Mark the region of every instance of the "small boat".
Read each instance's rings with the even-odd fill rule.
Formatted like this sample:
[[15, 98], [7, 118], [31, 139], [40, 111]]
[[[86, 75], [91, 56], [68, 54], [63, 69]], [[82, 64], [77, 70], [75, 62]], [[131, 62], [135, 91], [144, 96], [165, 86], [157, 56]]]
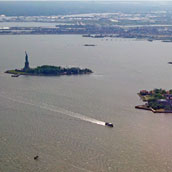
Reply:
[[13, 74], [13, 75], [10, 76], [12, 77], [19, 77], [21, 75], [17, 74]]
[[113, 124], [108, 122], [106, 122], [105, 125], [109, 127], [113, 127]]
[[38, 155], [34, 157], [34, 160], [36, 160], [40, 157]]
[[97, 46], [94, 44], [84, 44], [84, 46]]
[[168, 64], [172, 64], [172, 62], [168, 62]]

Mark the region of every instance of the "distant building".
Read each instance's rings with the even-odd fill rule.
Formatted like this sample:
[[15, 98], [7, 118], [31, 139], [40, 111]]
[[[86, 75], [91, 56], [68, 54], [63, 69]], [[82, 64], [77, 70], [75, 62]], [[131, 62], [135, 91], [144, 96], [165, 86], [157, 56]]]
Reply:
[[165, 99], [161, 99], [157, 100], [157, 103], [164, 105], [162, 106], [167, 106], [172, 107], [172, 94], [166, 94], [165, 97]]
[[167, 100], [172, 100], [172, 94], [166, 94], [165, 96]]
[[140, 95], [144, 96], [149, 94], [150, 93], [146, 90], [141, 90], [140, 93]]
[[25, 50], [25, 65], [23, 69], [23, 71], [25, 71], [29, 69], [30, 69], [29, 64], [27, 52]]

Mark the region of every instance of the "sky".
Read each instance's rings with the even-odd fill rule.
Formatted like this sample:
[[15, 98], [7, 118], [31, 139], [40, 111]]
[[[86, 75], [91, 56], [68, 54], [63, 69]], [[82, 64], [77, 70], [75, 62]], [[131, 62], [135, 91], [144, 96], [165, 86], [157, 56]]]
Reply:
[[[105, 0], [0, 0], [1, 1], [93, 1], [91, 2], [100, 1], [107, 1]], [[128, 1], [132, 2], [130, 1], [138, 2], [136, 1], [140, 2], [146, 1], [150, 2], [148, 1], [153, 2], [157, 2], [155, 1], [160, 2], [162, 2], [167, 1], [165, 2], [169, 1], [172, 1], [172, 0], [106, 0], [109, 1], [115, 1], [113, 2], [118, 1], [118, 2], [123, 1], [123, 2], [126, 1], [127, 2]]]
[[0, 2], [5, 1], [3, 2], [7, 1], [5, 2], [9, 1], [13, 1], [11, 2], [18, 1], [65, 1], [63, 2], [68, 1], [81, 1], [82, 3], [82, 1], [86, 2], [87, 1], [91, 2], [106, 1], [104, 2], [109, 1], [116, 2], [114, 1], [119, 2], [145, 2], [143, 1], [150, 2], [160, 2], [164, 3], [168, 2], [172, 2], [172, 0], [0, 0]]

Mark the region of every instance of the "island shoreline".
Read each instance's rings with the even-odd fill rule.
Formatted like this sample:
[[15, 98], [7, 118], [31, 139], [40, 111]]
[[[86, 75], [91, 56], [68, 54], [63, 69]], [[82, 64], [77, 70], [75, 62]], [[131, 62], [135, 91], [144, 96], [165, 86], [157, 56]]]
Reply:
[[145, 102], [147, 102], [143, 105], [138, 105], [134, 107], [137, 109], [139, 109], [151, 111], [154, 113], [172, 113], [172, 90], [167, 91], [162, 89], [156, 89], [149, 91], [145, 90], [141, 90], [138, 94], [138, 95], [144, 103]]
[[59, 66], [46, 65], [38, 66], [35, 68], [30, 68], [29, 64], [28, 55], [25, 51], [25, 63], [24, 68], [19, 70], [20, 69], [9, 70], [5, 71], [5, 73], [10, 74], [12, 74], [12, 77], [17, 77], [21, 75], [34, 76], [59, 76], [68, 75], [66, 76], [75, 75], [84, 75], [93, 73], [93, 71], [87, 68], [83, 69], [82, 69], [78, 67], [74, 67], [66, 68]]

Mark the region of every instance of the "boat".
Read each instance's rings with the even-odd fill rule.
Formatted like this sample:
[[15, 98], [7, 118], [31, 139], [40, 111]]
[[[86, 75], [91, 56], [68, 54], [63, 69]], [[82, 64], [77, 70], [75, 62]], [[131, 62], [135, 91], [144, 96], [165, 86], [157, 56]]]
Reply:
[[84, 44], [84, 46], [97, 46], [94, 44]]
[[17, 74], [13, 74], [13, 75], [10, 76], [12, 77], [19, 77], [21, 75]]
[[106, 122], [105, 125], [109, 127], [113, 127], [113, 124], [108, 122]]
[[38, 155], [34, 157], [34, 160], [36, 160], [40, 157]]

